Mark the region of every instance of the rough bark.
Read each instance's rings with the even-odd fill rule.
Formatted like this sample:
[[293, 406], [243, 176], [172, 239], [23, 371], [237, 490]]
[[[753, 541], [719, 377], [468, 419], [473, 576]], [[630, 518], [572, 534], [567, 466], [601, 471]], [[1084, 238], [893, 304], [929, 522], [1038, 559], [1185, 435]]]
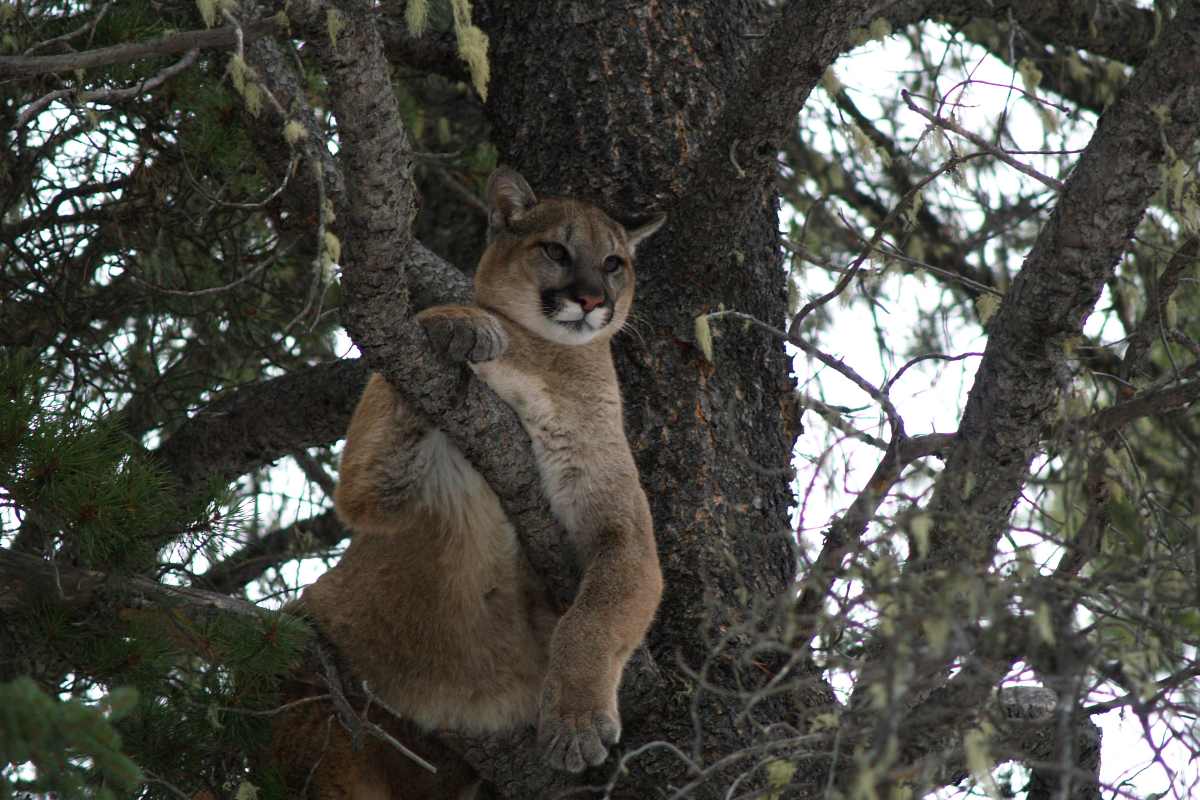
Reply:
[[[781, 410], [790, 396], [788, 361], [779, 344], [757, 333], [732, 333], [719, 341], [715, 367], [693, 345], [693, 318], [720, 305], [754, 310], [767, 319], [781, 319], [786, 305], [780, 284], [776, 200], [767, 188], [774, 165], [758, 160], [747, 182], [758, 189], [701, 202], [694, 185], [716, 186], [724, 177], [702, 172], [709, 160], [726, 162], [727, 152], [715, 156], [717, 130], [745, 85], [768, 77], [750, 72], [749, 65], [762, 63], [757, 35], [776, 22], [750, 3], [711, 4], [702, 11], [683, 3], [655, 3], [652, 8], [583, 7], [567, 3], [536, 2], [520, 4], [481, 4], [479, 19], [491, 37], [492, 85], [488, 108], [502, 160], [518, 168], [543, 192], [590, 197], [619, 216], [665, 209], [670, 220], [639, 255], [635, 330], [614, 343], [626, 407], [627, 428], [652, 506], [667, 589], [649, 644], [659, 670], [651, 692], [623, 705], [627, 748], [657, 740], [692, 741], [690, 712], [669, 687], [694, 686], [678, 662], [698, 667], [708, 659], [714, 629], [743, 621], [755, 605], [766, 606], [788, 586], [793, 574], [786, 487], [775, 470], [788, 466], [792, 439]], [[836, 38], [827, 25], [791, 40], [796, 52], [817, 54], [785, 61], [768, 76], [779, 93], [778, 130], [760, 130], [763, 139], [782, 140], [805, 94], [792, 84], [817, 80], [837, 49], [815, 44]], [[646, 752], [634, 760], [622, 796], [653, 797], [667, 785], [685, 783], [683, 764], [663, 751]], [[703, 763], [737, 749], [746, 739], [720, 707], [738, 702], [702, 693], [705, 734], [695, 755]], [[709, 677], [732, 687], [736, 652]], [[507, 786], [520, 777], [506, 769], [496, 777]], [[695, 240], [707, 237], [710, 247], [698, 251]], [[856, 18], [841, 19], [844, 33]]]
[[203, 489], [209, 481], [227, 482], [243, 474], [303, 448], [329, 444], [341, 438], [367, 376], [365, 365], [359, 360], [347, 360], [318, 366], [236, 391], [199, 411], [179, 428], [154, 453], [179, 482], [184, 493]]

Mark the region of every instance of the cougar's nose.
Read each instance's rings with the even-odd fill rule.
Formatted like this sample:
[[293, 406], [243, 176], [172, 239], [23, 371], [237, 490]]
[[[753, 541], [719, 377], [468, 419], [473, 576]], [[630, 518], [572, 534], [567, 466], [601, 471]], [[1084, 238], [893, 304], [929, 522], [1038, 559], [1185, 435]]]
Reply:
[[580, 294], [575, 299], [582, 307], [585, 312], [589, 312], [603, 304], [604, 300], [603, 295]]

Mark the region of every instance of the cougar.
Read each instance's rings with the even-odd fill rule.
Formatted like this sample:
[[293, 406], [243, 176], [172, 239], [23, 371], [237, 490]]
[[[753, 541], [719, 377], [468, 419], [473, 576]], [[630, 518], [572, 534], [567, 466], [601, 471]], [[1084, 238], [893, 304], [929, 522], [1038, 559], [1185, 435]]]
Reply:
[[[300, 606], [339, 650], [355, 674], [394, 712], [425, 730], [448, 729], [471, 733], [497, 732], [536, 722], [539, 743], [550, 766], [573, 772], [601, 763], [622, 733], [616, 695], [624, 666], [651, 624], [663, 588], [649, 508], [624, 432], [622, 406], [609, 342], [628, 317], [634, 294], [633, 258], [637, 245], [661, 226], [664, 216], [628, 228], [586, 202], [563, 198], [538, 199], [520, 174], [502, 166], [487, 181], [488, 243], [474, 278], [474, 306], [440, 306], [416, 315], [435, 351], [454, 362], [463, 362], [517, 413], [530, 438], [546, 496], [580, 563], [583, 578], [572, 605], [559, 617], [528, 562], [494, 491], [448, 438], [411, 409], [380, 375], [372, 375], [349, 425], [335, 497], [337, 514], [355, 535], [340, 562], [304, 591]], [[346, 796], [408, 796], [393, 771], [360, 763], [338, 780]]]

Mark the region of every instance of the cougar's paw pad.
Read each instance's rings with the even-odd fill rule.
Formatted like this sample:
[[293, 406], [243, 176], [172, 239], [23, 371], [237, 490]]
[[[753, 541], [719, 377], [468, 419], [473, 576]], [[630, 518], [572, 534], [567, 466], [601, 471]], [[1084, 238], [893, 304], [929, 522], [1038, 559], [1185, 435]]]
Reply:
[[587, 766], [595, 766], [604, 762], [608, 754], [608, 747], [616, 743], [620, 736], [620, 723], [605, 712], [598, 711], [560, 717], [544, 718], [539, 728], [539, 743], [544, 751], [547, 763], [554, 768], [575, 773], [580, 772]]
[[434, 350], [450, 360], [477, 363], [489, 361], [499, 357], [507, 348], [507, 336], [501, 326], [489, 317], [451, 315], [433, 312], [419, 314], [417, 318]]

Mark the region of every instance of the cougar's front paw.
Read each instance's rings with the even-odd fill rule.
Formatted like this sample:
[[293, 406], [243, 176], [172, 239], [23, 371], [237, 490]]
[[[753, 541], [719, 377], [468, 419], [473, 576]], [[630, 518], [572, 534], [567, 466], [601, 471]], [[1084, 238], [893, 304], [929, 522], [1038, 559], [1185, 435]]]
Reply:
[[619, 741], [621, 730], [616, 710], [602, 707], [574, 708], [552, 687], [547, 686], [544, 692], [538, 730], [538, 742], [547, 762], [554, 768], [575, 773], [581, 772], [586, 766], [595, 766], [604, 762], [608, 755], [608, 748]]
[[501, 325], [487, 313], [468, 308], [438, 307], [421, 312], [415, 317], [425, 331], [431, 345], [439, 354], [453, 361], [486, 362], [500, 357], [507, 350], [508, 342], [507, 335]]

